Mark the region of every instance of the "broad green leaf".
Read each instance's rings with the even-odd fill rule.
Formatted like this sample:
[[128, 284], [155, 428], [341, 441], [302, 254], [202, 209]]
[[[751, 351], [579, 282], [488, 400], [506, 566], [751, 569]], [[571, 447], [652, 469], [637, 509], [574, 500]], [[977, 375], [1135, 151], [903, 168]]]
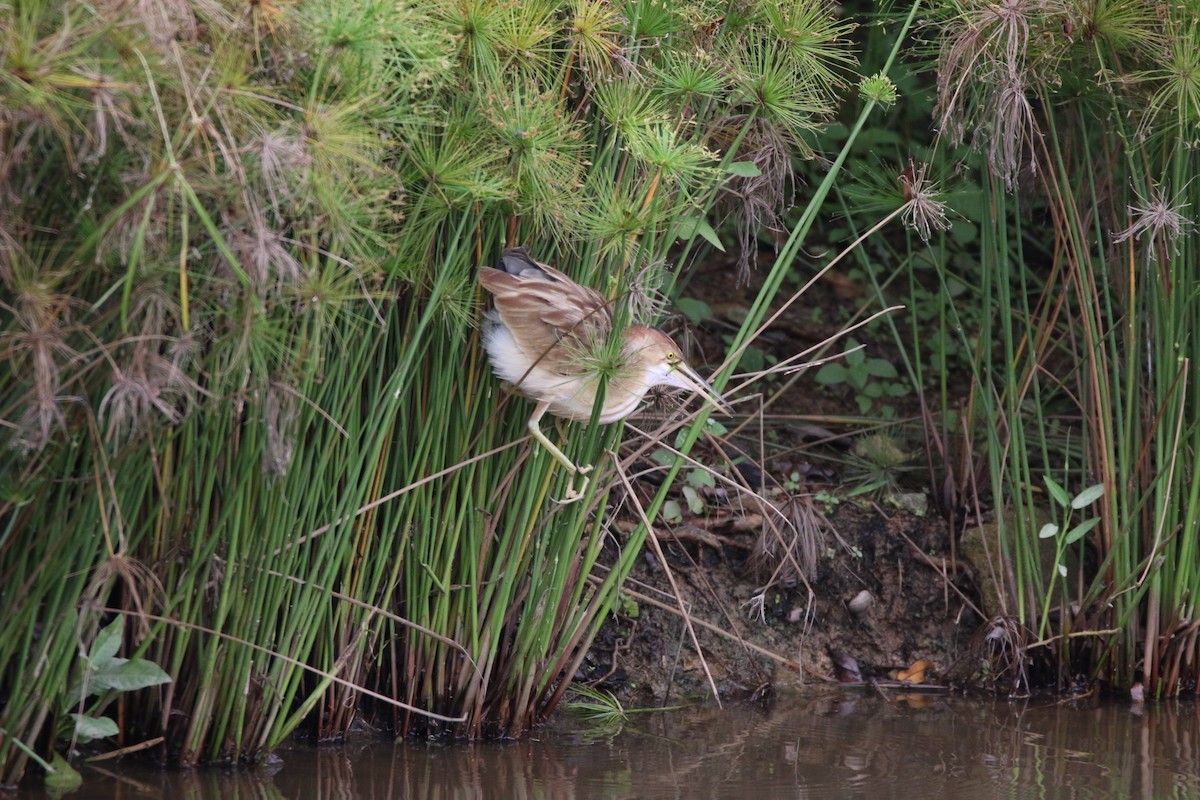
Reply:
[[865, 363], [868, 373], [876, 377], [887, 378], [896, 378], [898, 375], [896, 368], [892, 363], [882, 359], [871, 359]]
[[965, 220], [955, 220], [952, 225], [951, 231], [951, 235], [955, 242], [960, 245], [965, 245], [975, 241], [978, 237], [978, 226]]
[[663, 466], [673, 463], [675, 457], [673, 453], [663, 448], [659, 448], [650, 453], [650, 458], [656, 463]]
[[706, 420], [706, 426], [711, 434], [719, 437], [725, 435], [728, 431], [727, 427], [721, 422], [710, 417], [710, 418]]
[[738, 371], [750, 373], [759, 372], [765, 369], [767, 365], [766, 352], [759, 348], [751, 346], [746, 348], [743, 352], [738, 363]]
[[762, 174], [760, 169], [753, 162], [747, 161], [732, 162], [728, 167], [728, 171], [735, 176], [747, 178], [758, 177]]
[[82, 743], [86, 743], [96, 739], [117, 735], [119, 731], [117, 724], [109, 717], [96, 717], [73, 712], [72, 717], [75, 721], [75, 736]]
[[112, 659], [107, 666], [93, 670], [88, 688], [90, 694], [99, 695], [109, 690], [122, 691], [132, 691], [170, 682], [172, 678], [155, 663], [139, 658], [137, 659]]
[[684, 316], [693, 324], [697, 324], [706, 319], [711, 318], [712, 314], [711, 307], [704, 301], [689, 297], [681, 297], [676, 300], [675, 305]]
[[1056, 482], [1048, 475], [1045, 475], [1044, 480], [1051, 496], [1060, 507], [1066, 508], [1070, 503], [1070, 499], [1065, 489]]
[[82, 777], [61, 755], [56, 752], [51, 763], [53, 771], [47, 774], [45, 780], [46, 787], [60, 793], [72, 792], [82, 784]]
[[842, 364], [830, 362], [821, 366], [816, 374], [815, 379], [818, 383], [825, 385], [833, 385], [846, 382], [848, 374], [846, 369]]
[[716, 485], [715, 479], [710, 471], [706, 469], [696, 468], [688, 471], [686, 481], [689, 486], [697, 488], [706, 487], [712, 487]]
[[1043, 525], [1038, 534], [1039, 539], [1045, 539], [1054, 537], [1059, 531], [1059, 526], [1053, 523], [1048, 523]]
[[1073, 509], [1081, 509], [1091, 504], [1104, 495], [1104, 484], [1094, 484], [1084, 489], [1072, 499], [1070, 504]]
[[870, 378], [870, 376], [865, 367], [862, 363], [850, 363], [848, 371], [848, 380], [851, 385], [860, 390], [866, 386]]
[[113, 621], [99, 631], [91, 647], [91, 651], [88, 655], [92, 669], [98, 669], [115, 656], [119, 649], [122, 641], [124, 619], [124, 615], [118, 615]]
[[698, 515], [703, 513], [705, 505], [704, 501], [699, 494], [696, 489], [691, 486], [685, 485], [682, 488], [682, 492], [685, 498], [690, 512], [694, 515]]
[[672, 500], [667, 500], [662, 505], [660, 515], [665, 521], [673, 523], [682, 521], [682, 509], [678, 501]]
[[1065, 541], [1066, 544], [1072, 544], [1076, 542], [1093, 529], [1100, 521], [1100, 517], [1094, 517], [1075, 526], [1066, 534]]
[[680, 218], [679, 225], [678, 239], [689, 239], [696, 235], [701, 236], [721, 252], [725, 252], [725, 248], [714, 230], [704, 217], [696, 215], [691, 215]]
[[[121, 658], [111, 658], [103, 666], [98, 668], [93, 665], [88, 671], [86, 687], [88, 696], [99, 696], [114, 688], [109, 679], [113, 675], [117, 674], [128, 660]], [[74, 689], [71, 693], [72, 698], [78, 698], [79, 692]]]

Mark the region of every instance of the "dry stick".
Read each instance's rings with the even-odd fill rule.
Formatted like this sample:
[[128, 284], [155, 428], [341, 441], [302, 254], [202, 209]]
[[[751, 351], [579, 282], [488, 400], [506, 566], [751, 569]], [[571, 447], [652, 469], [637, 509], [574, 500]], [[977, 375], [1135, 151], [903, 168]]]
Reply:
[[165, 736], [160, 736], [139, 743], [108, 752], [86, 758], [85, 762], [91, 764], [98, 762], [112, 759], [153, 747], [165, 741]]
[[[781, 509], [763, 494], [716, 472], [706, 465], [660, 440], [668, 431], [656, 436], [640, 429], [628, 422], [625, 426], [646, 439], [646, 443], [625, 461], [630, 464], [639, 456], [655, 444], [695, 467], [703, 470], [709, 474], [718, 482], [727, 484], [740, 495], [745, 494], [757, 499], [761, 508], [769, 509], [776, 517], [795, 531], [795, 527]], [[784, 551], [811, 594], [812, 589], [804, 575], [804, 571], [795, 560], [789, 549], [785, 546]], [[695, 411], [676, 425], [681, 426], [694, 418], [700, 411]], [[778, 530], [773, 528], [776, 537], [784, 545]], [[728, 435], [731, 436], [748, 423], [744, 423]], [[764, 513], [764, 526], [769, 524]], [[761, 411], [758, 415], [761, 420]]]
[[[720, 602], [718, 594], [704, 571], [697, 563], [687, 548], [682, 548], [689, 561], [699, 574], [699, 581], [707, 591], [710, 596], [716, 601], [720, 613], [729, 627], [732, 636], [744, 649], [747, 644], [735, 628], [732, 615], [726, 605]], [[763, 588], [757, 596], [765, 596], [767, 589]], [[776, 529], [776, 537], [783, 540]], [[802, 571], [800, 573], [802, 580], [804, 580]], [[754, 603], [753, 598], [749, 602]], [[805, 580], [806, 588], [808, 582]], [[796, 564], [793, 558], [792, 563]], [[811, 587], [808, 587], [811, 594]]]
[[[657, 443], [663, 449], [697, 468], [702, 469], [713, 477], [716, 481], [727, 484], [741, 495], [748, 495], [756, 499], [761, 505], [761, 509], [768, 509], [777, 518], [794, 530], [794, 526], [780, 508], [764, 495], [747, 486], [718, 473], [706, 465], [666, 443], [657, 440], [650, 434], [626, 422], [626, 427], [646, 438], [649, 443], [627, 460], [630, 462], [651, 444]], [[787, 561], [790, 561], [806, 587], [811, 593], [812, 589], [804, 575], [804, 571], [794, 559], [779, 533], [775, 530], [776, 539], [783, 545]], [[764, 526], [767, 525], [768, 514], [763, 514]], [[656, 467], [656, 471], [667, 467]]]
[[407, 704], [356, 684], [335, 674], [310, 666], [297, 659], [287, 655], [209, 627], [163, 616], [104, 606], [103, 611], [133, 616], [217, 636], [261, 652], [367, 696], [409, 712], [446, 722], [460, 723], [466, 721], [466, 716], [453, 717], [442, 715]]
[[730, 377], [748, 378], [728, 392], [732, 394], [752, 384], [762, 377], [774, 374], [791, 374], [809, 369], [826, 363], [863, 349], [865, 345], [861, 344], [830, 356], [822, 357], [800, 364], [791, 363], [815, 351], [823, 349], [838, 339], [894, 311], [903, 310], [906, 306], [898, 304], [880, 310], [846, 328], [842, 329], [800, 352], [794, 354], [774, 365], [758, 372], [744, 373]]
[[1113, 635], [1121, 633], [1123, 629], [1119, 628], [1112, 628], [1108, 629], [1103, 629], [1076, 631], [1065, 634], [1058, 634], [1027, 644], [1025, 649], [1027, 650], [1037, 647], [1047, 646], [1063, 638], [1069, 639], [1094, 636], [1099, 637]]
[[282, 382], [276, 382], [272, 381], [270, 385], [275, 387], [289, 394], [312, 409], [322, 417], [345, 439], [349, 439], [350, 435], [342, 425], [338, 423], [336, 419], [310, 399], [304, 396], [304, 394]]
[[[647, 536], [658, 557], [674, 593], [680, 612], [696, 650], [713, 694], [719, 708], [723, 707], [716, 685], [692, 624], [692, 620], [685, 607], [683, 599], [671, 569], [655, 533], [652, 525], [646, 515], [643, 507], [624, 471], [618, 467], [616, 472], [641, 520], [647, 532]], [[611, 453], [615, 460], [617, 454]]]
[[[833, 258], [796, 292], [794, 293], [735, 350], [728, 355], [725, 361], [716, 371], [718, 375], [732, 364], [736, 363], [746, 349], [818, 280], [862, 242], [897, 216], [903, 214], [913, 202], [909, 201], [884, 218], [867, 230]], [[828, 345], [835, 339], [895, 310], [903, 309], [903, 305], [889, 307], [872, 315], [868, 318], [787, 359], [784, 364], [808, 353]], [[730, 390], [731, 394], [743, 388], [754, 380], [754, 377]], [[812, 365], [800, 365], [793, 370], [804, 369]], [[821, 359], [813, 363], [821, 363], [826, 359]], [[740, 427], [732, 432], [737, 433]], [[774, 369], [783, 365], [775, 365]]]
[[[789, 520], [782, 510], [764, 495], [715, 471], [706, 465], [662, 441], [657, 437], [626, 422], [626, 427], [646, 439], [646, 443], [625, 460], [630, 464], [654, 444], [686, 462], [696, 468], [702, 469], [713, 477], [715, 481], [726, 484], [740, 495], [746, 494], [756, 499], [761, 504], [760, 509], [768, 509], [779, 519], [790, 525]], [[789, 553], [788, 558], [803, 579], [803, 571]], [[660, 466], [637, 474], [645, 474], [666, 469], [666, 467]], [[811, 590], [805, 578], [805, 585]], [[768, 516], [764, 514], [764, 526], [766, 518]]]
[[254, 567], [260, 569], [268, 575], [311, 588], [326, 594], [333, 598], [358, 607], [441, 642], [458, 651], [465, 657], [478, 675], [479, 668], [466, 647], [449, 637], [378, 606], [296, 576], [285, 574], [276, 570]]
[[362, 506], [349, 515], [341, 517], [332, 522], [315, 529], [299, 539], [274, 551], [273, 555], [279, 555], [285, 550], [308, 542], [327, 532], [334, 527], [357, 517], [376, 507], [399, 497], [426, 484], [450, 474], [464, 467], [492, 456], [523, 443], [532, 438], [527, 435], [521, 438], [459, 462], [412, 483]]
[[[783, 517], [783, 511], [769, 499], [744, 485], [726, 476], [716, 472], [695, 458], [682, 452], [664, 441], [660, 437], [639, 428], [627, 422], [625, 427], [633, 431], [647, 440], [647, 444], [642, 446], [626, 460], [630, 463], [654, 445], [676, 457], [681, 459], [690, 466], [707, 471], [717, 483], [724, 484], [740, 493], [745, 493], [755, 497], [767, 508]], [[658, 471], [666, 468], [661, 465], [645, 472]]]

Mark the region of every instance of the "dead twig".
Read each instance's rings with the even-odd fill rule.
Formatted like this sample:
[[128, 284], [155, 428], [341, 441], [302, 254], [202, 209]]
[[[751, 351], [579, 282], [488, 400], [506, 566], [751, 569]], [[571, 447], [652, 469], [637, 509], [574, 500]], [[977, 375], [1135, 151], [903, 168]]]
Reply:
[[[718, 689], [693, 627], [691, 615], [687, 611], [680, 591], [652, 525], [624, 470], [618, 467], [616, 472], [641, 520], [646, 529], [651, 534], [647, 537], [658, 557], [675, 595], [680, 614], [684, 621], [698, 655], [718, 707], [722, 707]], [[610, 453], [615, 463], [620, 463], [616, 453]]]

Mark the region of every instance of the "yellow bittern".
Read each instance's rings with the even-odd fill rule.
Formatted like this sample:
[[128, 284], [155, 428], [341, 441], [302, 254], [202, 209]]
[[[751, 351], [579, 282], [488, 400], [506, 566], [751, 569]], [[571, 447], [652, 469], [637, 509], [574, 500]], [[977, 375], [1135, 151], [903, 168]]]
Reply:
[[[682, 359], [680, 348], [662, 330], [635, 324], [619, 332], [621, 343], [607, 352], [620, 352], [607, 370], [595, 354], [602, 352], [615, 332], [612, 305], [596, 291], [579, 285], [557, 269], [534, 261], [524, 247], [507, 249], [502, 254], [501, 269], [481, 268], [479, 281], [494, 296], [495, 308], [486, 314], [482, 341], [497, 376], [537, 403], [527, 425], [530, 434], [572, 475], [565, 502], [581, 498], [586, 488], [591, 465], [577, 466], [545, 436], [538, 424], [546, 412], [572, 420], [590, 421], [604, 372], [609, 373], [598, 421], [606, 425], [634, 413], [652, 387], [666, 386], [692, 390], [720, 409], [726, 405], [722, 397]], [[585, 476], [579, 491], [574, 490], [574, 477]]]

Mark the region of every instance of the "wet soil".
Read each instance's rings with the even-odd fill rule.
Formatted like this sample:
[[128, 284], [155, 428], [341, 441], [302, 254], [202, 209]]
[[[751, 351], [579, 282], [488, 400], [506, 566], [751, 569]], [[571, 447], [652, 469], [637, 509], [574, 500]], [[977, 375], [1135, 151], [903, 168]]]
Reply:
[[[951, 519], [928, 489], [933, 485], [923, 444], [921, 416], [915, 387], [886, 398], [868, 412], [879, 417], [885, 401], [894, 423], [864, 427], [857, 405], [859, 392], [849, 385], [820, 386], [809, 369], [721, 451], [701, 448], [693, 454], [739, 483], [759, 488], [762, 499], [698, 482], [685, 495], [686, 474], [673, 493], [678, 513], [657, 525], [658, 549], [649, 541], [631, 577], [621, 615], [605, 623], [577, 677], [612, 692], [627, 706], [654, 706], [712, 694], [713, 683], [723, 698], [763, 698], [782, 688], [810, 682], [896, 681], [937, 684], [969, 652], [971, 637], [984, 621], [976, 571], [961, 551]], [[756, 344], [765, 363], [780, 361], [836, 333], [867, 300], [852, 276], [834, 275], [817, 283]], [[704, 363], [704, 354], [718, 354], [755, 297], [771, 261], [767, 255], [747, 286], [735, 286], [733, 260], [716, 259], [697, 269], [680, 295], [704, 303], [710, 312], [690, 327], [694, 362]], [[855, 332], [868, 357], [900, 363], [888, 329], [879, 326]], [[673, 577], [693, 623], [702, 658], [683, 619], [668, 573]], [[786, 283], [776, 307], [813, 272]], [[760, 389], [767, 396], [785, 384], [786, 378], [774, 378]], [[649, 482], [634, 488], [647, 501], [657, 487]], [[636, 523], [632, 516], [617, 527], [630, 530]]]
[[758, 699], [782, 688], [818, 681], [893, 681], [918, 661], [930, 662], [931, 668], [915, 683], [938, 683], [940, 675], [967, 653], [971, 636], [983, 620], [971, 604], [978, 605], [967, 571], [954, 569], [943, 520], [874, 508], [841, 507], [832, 514], [814, 576], [790, 586], [769, 585], [769, 574], [755, 568], [739, 546], [722, 537], [718, 545], [675, 539], [669, 529], [658, 533], [667, 564], [686, 603], [704, 658], [698, 656], [662, 563], [649, 547], [633, 572], [623, 615], [607, 622], [589, 652], [582, 677], [614, 693], [625, 703], [645, 708], [711, 694], [705, 663], [723, 699]]

